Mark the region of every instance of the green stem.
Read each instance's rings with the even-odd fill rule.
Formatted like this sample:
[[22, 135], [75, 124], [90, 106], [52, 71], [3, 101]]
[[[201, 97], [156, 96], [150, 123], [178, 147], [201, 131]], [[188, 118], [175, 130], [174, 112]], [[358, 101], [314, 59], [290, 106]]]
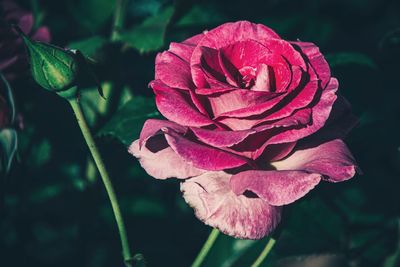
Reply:
[[201, 266], [201, 265], [205, 259], [214, 243], [216, 240], [220, 232], [216, 229], [214, 228], [211, 232], [208, 238], [201, 249], [195, 260], [191, 266], [192, 267], [197, 267]]
[[125, 225], [122, 216], [116, 195], [108, 173], [99, 152], [89, 128], [82, 111], [81, 105], [77, 99], [69, 99], [69, 102], [74, 112], [79, 125], [86, 142], [92, 155], [103, 182], [112, 206], [112, 207], [117, 224], [121, 241], [123, 257], [125, 262], [126, 267], [132, 267], [132, 257], [129, 246], [127, 236]]
[[255, 261], [251, 266], [252, 267], [256, 267], [260, 266], [272, 249], [276, 242], [275, 238], [270, 237], [265, 247], [261, 253]]
[[123, 26], [124, 21], [125, 17], [125, 8], [128, 1], [129, 0], [116, 0], [115, 5], [114, 17], [111, 35], [110, 38], [111, 41], [116, 41], [120, 40], [120, 33]]

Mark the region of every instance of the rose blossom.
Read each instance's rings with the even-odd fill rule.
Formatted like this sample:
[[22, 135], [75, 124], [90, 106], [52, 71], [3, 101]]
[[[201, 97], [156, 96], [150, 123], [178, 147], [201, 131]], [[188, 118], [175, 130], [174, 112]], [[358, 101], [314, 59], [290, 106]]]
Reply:
[[259, 239], [271, 232], [280, 221], [282, 207], [304, 196], [321, 181], [338, 182], [349, 179], [355, 175], [356, 164], [349, 150], [341, 139], [355, 123], [347, 103], [343, 98], [337, 95], [338, 80], [331, 76], [327, 62], [314, 44], [305, 42], [292, 42], [281, 39], [277, 34], [266, 26], [245, 21], [227, 23], [179, 43], [171, 43], [169, 50], [157, 55], [155, 70], [155, 79], [150, 85], [156, 96], [157, 107], [166, 120], [149, 119], [145, 122], [139, 140], [134, 141], [128, 151], [138, 158], [143, 168], [154, 178], [164, 179], [173, 177], [182, 179], [181, 190], [187, 203], [194, 208], [196, 216], [205, 223], [229, 235], [240, 238]]
[[50, 34], [47, 27], [41, 27], [34, 31], [33, 30], [34, 20], [32, 14], [23, 10], [14, 3], [14, 1], [8, 0], [0, 0], [0, 15], [1, 13], [0, 22], [0, 71], [10, 80], [23, 71], [27, 70], [28, 65], [23, 43], [19, 36], [11, 29], [10, 25], [15, 24], [19, 26], [24, 33], [28, 35], [33, 39], [38, 41], [49, 42], [50, 40]]

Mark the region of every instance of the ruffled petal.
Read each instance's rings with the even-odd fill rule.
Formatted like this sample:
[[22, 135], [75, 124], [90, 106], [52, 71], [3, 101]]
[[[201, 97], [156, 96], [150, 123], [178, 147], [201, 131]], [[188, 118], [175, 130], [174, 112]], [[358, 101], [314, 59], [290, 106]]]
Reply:
[[161, 132], [161, 129], [167, 127], [181, 134], [185, 134], [187, 130], [187, 127], [182, 126], [173, 122], [165, 120], [152, 119], [148, 119], [144, 124], [140, 134], [139, 143], [140, 147], [142, 146], [144, 142], [145, 142], [151, 137], [155, 135], [160, 132]]
[[244, 165], [250, 161], [245, 158], [223, 150], [194, 142], [182, 136], [170, 129], [166, 128], [162, 129], [165, 133], [166, 140], [173, 150], [179, 155], [187, 162], [200, 169], [209, 170], [213, 171], [216, 170], [221, 170], [238, 167]]
[[357, 165], [351, 153], [343, 141], [339, 139], [335, 139], [318, 145], [313, 147], [307, 147], [305, 146], [297, 148], [293, 153], [283, 160], [271, 163], [277, 170], [295, 170], [311, 172], [323, 175], [325, 179], [331, 182], [340, 182], [352, 178], [358, 169]]
[[204, 143], [214, 147], [228, 147], [238, 143], [242, 141], [251, 134], [256, 132], [255, 130], [235, 131], [215, 130], [211, 130], [200, 128], [191, 127], [191, 129], [198, 139]]
[[226, 234], [237, 238], [248, 239], [259, 239], [267, 235], [272, 232], [280, 221], [281, 217], [281, 208], [270, 205], [260, 198], [242, 195], [237, 196], [230, 188], [229, 181], [231, 175], [224, 172], [208, 172], [199, 176], [186, 180], [181, 185], [181, 189], [185, 200], [195, 211], [196, 216], [206, 224], [216, 228]]
[[150, 83], [150, 85], [153, 89], [156, 95], [156, 103], [160, 113], [168, 119], [177, 123], [181, 125], [198, 127], [213, 124], [213, 122], [204, 114], [199, 111], [191, 102], [192, 102], [188, 93], [185, 97], [185, 92], [179, 92], [163, 84], [156, 80]]
[[165, 145], [165, 139], [163, 140], [160, 135], [159, 138], [155, 138], [153, 142], [157, 142], [157, 144], [153, 144], [151, 145], [163, 148], [155, 151], [149, 149], [146, 145], [139, 147], [139, 140], [134, 141], [130, 146], [128, 151], [134, 156], [138, 159], [141, 165], [146, 171], [149, 175], [153, 177], [158, 179], [177, 178], [181, 178], [181, 179], [199, 175], [205, 172], [201, 170], [186, 162], [180, 157], [169, 147]]
[[271, 205], [280, 206], [289, 204], [297, 200], [305, 195], [319, 183], [322, 175], [314, 173], [309, 173], [305, 171], [278, 171], [250, 170], [241, 172], [232, 176], [230, 182], [231, 187], [233, 192], [238, 195], [242, 195], [247, 191], [251, 191]]
[[189, 63], [182, 58], [171, 52], [167, 51], [158, 54], [156, 58], [155, 69], [155, 79], [160, 80], [167, 85], [174, 88], [183, 89], [190, 89], [195, 87], [192, 81], [191, 72], [190, 68]]
[[293, 46], [299, 48], [311, 65], [311, 66], [321, 81], [321, 85], [324, 89], [327, 85], [331, 76], [329, 65], [322, 54], [319, 50], [319, 49], [315, 44], [308, 42], [292, 42]]

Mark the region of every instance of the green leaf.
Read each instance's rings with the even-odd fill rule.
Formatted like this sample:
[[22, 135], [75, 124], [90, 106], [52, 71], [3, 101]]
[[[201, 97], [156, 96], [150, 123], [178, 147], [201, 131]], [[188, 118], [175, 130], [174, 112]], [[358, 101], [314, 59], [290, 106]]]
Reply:
[[181, 18], [179, 19], [175, 25], [180, 27], [191, 26], [202, 26], [222, 23], [226, 18], [214, 8], [210, 8], [210, 6], [207, 6], [203, 4], [196, 4]]
[[377, 68], [377, 66], [373, 60], [368, 56], [364, 54], [355, 52], [342, 52], [340, 53], [330, 54], [326, 55], [326, 59], [330, 65], [330, 66], [334, 67], [352, 64], [356, 64], [369, 67], [375, 69]]
[[96, 32], [108, 22], [111, 18], [114, 11], [115, 1], [107, 0], [81, 0], [77, 3], [74, 1], [67, 1], [68, 7], [70, 12], [77, 22], [90, 32]]
[[17, 134], [15, 130], [13, 129], [5, 128], [7, 129], [2, 129], [0, 132], [0, 138], [1, 160], [1, 173], [4, 173], [3, 174], [8, 172], [11, 166], [12, 160], [17, 149]]
[[140, 97], [138, 96], [126, 103], [111, 119], [98, 133], [99, 136], [111, 136], [116, 138], [121, 141], [125, 145], [129, 145], [133, 141], [138, 138], [143, 125], [146, 120], [152, 118], [159, 118], [161, 117], [156, 108], [154, 99], [150, 98]]
[[165, 37], [165, 33], [170, 20], [174, 12], [174, 8], [171, 6], [166, 8], [156, 15], [150, 17], [145, 20], [139, 25], [135, 26], [129, 30], [122, 32], [121, 36], [121, 40], [127, 43], [138, 50], [142, 53], [148, 52], [155, 51], [159, 49], [164, 45]]
[[94, 36], [92, 37], [72, 42], [67, 45], [68, 48], [73, 49], [80, 50], [85, 56], [89, 57], [93, 57], [96, 53], [102, 46], [106, 44], [107, 40], [107, 39], [102, 36]]

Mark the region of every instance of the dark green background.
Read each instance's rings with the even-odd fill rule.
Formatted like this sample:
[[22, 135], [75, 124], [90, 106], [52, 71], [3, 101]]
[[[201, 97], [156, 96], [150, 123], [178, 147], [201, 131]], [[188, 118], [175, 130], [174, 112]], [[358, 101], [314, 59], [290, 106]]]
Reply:
[[[310, 41], [318, 45], [331, 65], [333, 75], [339, 79], [341, 92], [352, 104], [354, 113], [360, 118], [360, 125], [345, 139], [364, 173], [347, 182], [339, 184], [322, 184], [305, 198], [286, 208], [280, 239], [264, 266], [297, 266], [281, 259], [300, 255], [302, 260], [325, 259], [326, 266], [399, 267], [400, 249], [399, 243], [400, 129], [400, 2], [376, 0], [291, 1], [287, 0], [239, 1], [203, 1], [131, 0], [128, 6], [122, 43], [108, 43], [112, 19], [113, 0], [19, 1], [26, 9], [34, 9], [37, 22], [50, 28], [54, 44], [80, 49], [96, 61], [95, 70], [101, 81], [111, 83], [117, 92], [109, 97], [108, 112], [99, 112], [105, 102], [97, 97], [95, 88], [88, 89], [83, 98], [86, 112], [97, 135], [101, 150], [112, 175], [126, 221], [133, 253], [143, 253], [149, 266], [189, 266], [211, 229], [193, 217], [193, 210], [183, 202], [177, 180], [159, 181], [146, 175], [135, 159], [126, 152], [127, 143], [136, 137], [145, 119], [157, 115], [150, 90], [147, 85], [154, 75], [154, 60], [156, 52], [165, 49], [170, 41], [179, 41], [225, 22], [244, 19], [265, 24], [278, 32], [284, 39]], [[11, 267], [18, 266], [76, 266], [99, 267], [122, 266], [119, 240], [108, 200], [100, 180], [88, 181], [86, 171], [88, 151], [67, 102], [39, 88], [29, 78], [18, 80], [12, 84], [19, 112], [23, 118], [25, 126], [19, 133], [19, 151], [11, 171], [2, 184], [2, 203], [0, 211], [0, 266]], [[246, 241], [220, 236], [205, 265], [210, 266], [249, 266], [268, 240]], [[133, 99], [123, 106], [127, 99], [126, 95], [133, 95]], [[326, 260], [325, 254], [340, 255]], [[314, 266], [308, 262], [298, 266]]]

